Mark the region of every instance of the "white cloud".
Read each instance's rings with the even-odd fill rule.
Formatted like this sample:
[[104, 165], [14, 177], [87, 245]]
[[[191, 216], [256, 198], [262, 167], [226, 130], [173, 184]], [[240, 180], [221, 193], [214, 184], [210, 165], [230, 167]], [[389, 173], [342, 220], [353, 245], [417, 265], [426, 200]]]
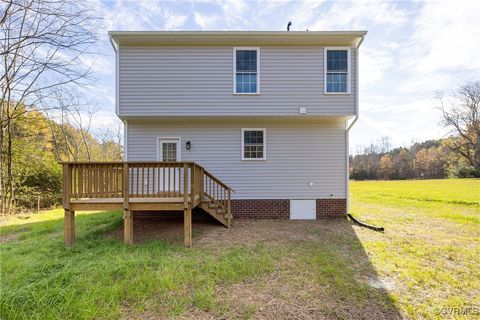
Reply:
[[210, 30], [219, 29], [218, 27], [214, 27], [218, 25], [220, 20], [218, 16], [217, 15], [200, 13], [201, 12], [194, 12], [194, 19], [195, 23], [199, 26], [201, 30]]
[[417, 19], [413, 36], [413, 40], [418, 44], [423, 44], [426, 48], [426, 54], [418, 61], [417, 70], [424, 73], [448, 70], [469, 69], [480, 69], [480, 6], [478, 1], [467, 1], [453, 4], [451, 1], [434, 1], [425, 3], [421, 13]]
[[165, 23], [164, 21], [164, 26], [165, 30], [177, 30], [182, 28], [185, 23], [187, 19], [187, 15], [179, 15], [175, 14], [169, 10], [165, 10], [164, 15]]

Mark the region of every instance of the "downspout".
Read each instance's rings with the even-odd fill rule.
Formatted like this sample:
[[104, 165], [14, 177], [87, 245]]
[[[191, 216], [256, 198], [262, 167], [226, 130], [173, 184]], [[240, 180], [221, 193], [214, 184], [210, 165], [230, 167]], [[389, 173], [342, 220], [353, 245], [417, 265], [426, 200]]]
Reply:
[[353, 120], [346, 128], [346, 170], [346, 188], [345, 192], [346, 196], [346, 205], [347, 215], [350, 211], [350, 203], [349, 180], [349, 131], [357, 121], [359, 117], [359, 53], [358, 55], [359, 48], [362, 43], [364, 39], [365, 35], [363, 35], [360, 40], [355, 49], [355, 59], [356, 63], [355, 68], [356, 66], [355, 74], [356, 78], [355, 95], [355, 116]]

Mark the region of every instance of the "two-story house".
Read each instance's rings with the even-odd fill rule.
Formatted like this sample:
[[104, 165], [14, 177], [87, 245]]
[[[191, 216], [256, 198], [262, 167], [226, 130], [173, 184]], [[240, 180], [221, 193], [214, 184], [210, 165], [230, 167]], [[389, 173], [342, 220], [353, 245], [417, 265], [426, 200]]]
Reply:
[[303, 32], [253, 31], [134, 32], [110, 31], [109, 35], [116, 54], [116, 113], [125, 125], [125, 156], [127, 161], [195, 161], [236, 191], [232, 196], [232, 212], [234, 218], [256, 218], [312, 219], [346, 216], [348, 203], [348, 181], [349, 129], [358, 116], [358, 52], [366, 31]]

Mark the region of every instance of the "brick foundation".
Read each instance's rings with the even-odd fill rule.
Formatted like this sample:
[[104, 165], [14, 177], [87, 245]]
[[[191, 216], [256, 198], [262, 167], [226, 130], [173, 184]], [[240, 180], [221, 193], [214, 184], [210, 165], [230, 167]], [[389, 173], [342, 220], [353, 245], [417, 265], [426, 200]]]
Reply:
[[243, 199], [241, 200], [232, 200], [231, 204], [232, 210], [233, 219], [289, 219], [290, 213], [290, 203], [288, 199]]
[[346, 218], [347, 211], [346, 206], [346, 199], [316, 199], [316, 219], [335, 218]]
[[[284, 219], [288, 220], [290, 217], [290, 200], [286, 199], [243, 199], [241, 200], [232, 200], [231, 204], [233, 219]], [[346, 199], [316, 199], [316, 219], [346, 218]], [[174, 220], [183, 220], [183, 211], [134, 211], [134, 219]], [[201, 208], [194, 208], [192, 218], [196, 220], [214, 219], [206, 213]]]

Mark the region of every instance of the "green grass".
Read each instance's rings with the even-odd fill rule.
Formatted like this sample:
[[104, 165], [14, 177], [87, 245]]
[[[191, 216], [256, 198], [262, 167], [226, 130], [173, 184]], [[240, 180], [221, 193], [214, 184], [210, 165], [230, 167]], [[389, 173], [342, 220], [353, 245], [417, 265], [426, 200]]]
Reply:
[[229, 283], [257, 276], [272, 270], [275, 262], [262, 246], [252, 248], [236, 247], [216, 254], [210, 250], [190, 250], [160, 241], [151, 241], [138, 246], [128, 247], [116, 240], [109, 239], [102, 235], [122, 224], [121, 213], [113, 212], [98, 214], [79, 214], [76, 220], [77, 242], [72, 248], [63, 248], [61, 210], [55, 210], [44, 214], [33, 216], [27, 220], [15, 221], [2, 228], [2, 234], [17, 233], [19, 238], [2, 245], [1, 259], [2, 273], [1, 319], [64, 319], [119, 318], [126, 309], [133, 313], [141, 311], [155, 301], [155, 307], [162, 309], [169, 315], [183, 314], [192, 304], [205, 311], [214, 307], [214, 296], [212, 288], [218, 283]]
[[[78, 213], [76, 220], [77, 238], [74, 247], [63, 247], [63, 211], [57, 210], [11, 218], [2, 222], [0, 250], [1, 278], [0, 319], [93, 319], [146, 318], [149, 314], [164, 317], [203, 315], [219, 317], [261, 318], [278, 312], [277, 317], [304, 314], [337, 319], [364, 318], [394, 318], [400, 316], [417, 319], [443, 319], [437, 311], [443, 307], [480, 307], [480, 244], [479, 179], [452, 179], [448, 180], [351, 182], [351, 212], [360, 219], [387, 228], [383, 234], [339, 221], [264, 223], [264, 227], [250, 234], [244, 229], [245, 240], [239, 234], [240, 226], [226, 232], [224, 238], [218, 237], [218, 245], [195, 246], [192, 250], [160, 240], [153, 240], [129, 247], [107, 235], [112, 231], [122, 227], [122, 212]], [[372, 281], [390, 283], [388, 287], [380, 288], [370, 285]]]
[[[364, 247], [370, 254], [370, 259], [380, 274], [396, 279], [399, 288], [391, 292], [393, 299], [397, 301], [397, 307], [410, 317], [424, 319], [441, 319], [446, 318], [435, 311], [445, 307], [480, 307], [480, 179], [449, 179], [445, 180], [402, 181], [373, 181], [351, 182], [352, 199], [351, 204], [353, 214], [370, 223], [384, 226], [386, 230], [385, 236], [381, 237], [377, 235], [363, 232], [359, 236]], [[472, 314], [454, 317], [469, 319], [476, 317]]]

